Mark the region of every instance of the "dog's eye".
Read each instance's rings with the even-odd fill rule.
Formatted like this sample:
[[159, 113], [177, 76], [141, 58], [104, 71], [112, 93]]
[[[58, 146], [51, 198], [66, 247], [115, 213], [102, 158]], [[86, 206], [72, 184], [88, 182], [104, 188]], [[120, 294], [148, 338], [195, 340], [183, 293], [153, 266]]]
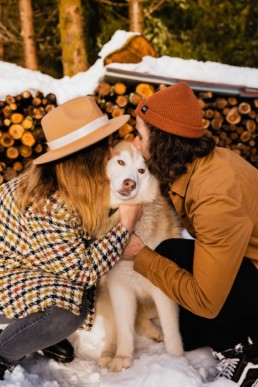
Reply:
[[140, 174], [144, 174], [145, 173], [145, 169], [138, 169], [138, 171]]
[[126, 165], [124, 164], [126, 163], [122, 160], [117, 160], [118, 164], [122, 166]]

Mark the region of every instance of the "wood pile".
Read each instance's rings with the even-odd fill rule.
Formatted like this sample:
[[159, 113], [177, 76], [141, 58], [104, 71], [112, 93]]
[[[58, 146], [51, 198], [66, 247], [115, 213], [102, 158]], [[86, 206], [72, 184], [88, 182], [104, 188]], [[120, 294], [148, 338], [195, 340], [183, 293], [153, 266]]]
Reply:
[[33, 96], [29, 91], [24, 91], [21, 95], [13, 96], [7, 95], [4, 101], [0, 101], [0, 184], [17, 176], [24, 168], [27, 163], [47, 150], [45, 139], [41, 126], [41, 120], [43, 116], [57, 105], [56, 101], [56, 97], [52, 92], [45, 96], [39, 91]]
[[[214, 137], [218, 146], [229, 148], [243, 157], [258, 168], [258, 98], [241, 98], [229, 96], [223, 96], [210, 92], [195, 92], [198, 101], [203, 113], [203, 123], [207, 134]], [[98, 87], [96, 93], [97, 102], [103, 111], [107, 113], [110, 118], [123, 114], [130, 114], [131, 117], [128, 124], [121, 128], [118, 133], [120, 138], [124, 138], [134, 139], [135, 117], [135, 108], [142, 98], [145, 98], [151, 95], [156, 91], [167, 86], [163, 85], [154, 86], [149, 84], [140, 83], [135, 86], [126, 87], [123, 83], [118, 83], [111, 85], [106, 82], [101, 82]]]
[[[51, 93], [45, 96], [39, 91], [33, 97], [30, 92], [26, 91], [19, 96], [7, 96], [4, 101], [0, 101], [0, 184], [17, 176], [24, 168], [27, 163], [48, 150], [41, 126], [41, 119], [48, 112], [57, 106], [55, 94]], [[207, 134], [214, 137], [218, 146], [229, 148], [240, 155], [256, 167], [258, 167], [258, 99], [220, 96], [211, 92], [200, 92], [196, 94], [203, 113], [203, 124], [206, 129]], [[104, 81], [99, 84], [94, 96], [97, 103], [103, 112], [112, 118], [125, 114], [130, 114], [130, 119], [117, 133], [115, 140], [122, 139], [134, 140], [135, 135], [135, 109], [141, 100], [151, 95], [156, 91], [167, 86], [163, 85], [154, 86], [150, 84], [142, 83], [128, 86], [121, 82], [110, 84]]]

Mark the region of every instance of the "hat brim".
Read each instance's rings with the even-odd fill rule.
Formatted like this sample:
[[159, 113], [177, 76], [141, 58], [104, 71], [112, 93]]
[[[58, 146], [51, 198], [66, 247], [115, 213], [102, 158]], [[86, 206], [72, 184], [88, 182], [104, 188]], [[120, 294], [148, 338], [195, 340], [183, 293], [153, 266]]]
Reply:
[[44, 154], [40, 155], [40, 156], [33, 160], [33, 164], [37, 165], [46, 163], [60, 159], [96, 143], [106, 137], [107, 137], [116, 131], [126, 123], [129, 119], [131, 115], [123, 115], [109, 120], [109, 123], [97, 129], [93, 132], [80, 139], [60, 148], [54, 150], [50, 150]]

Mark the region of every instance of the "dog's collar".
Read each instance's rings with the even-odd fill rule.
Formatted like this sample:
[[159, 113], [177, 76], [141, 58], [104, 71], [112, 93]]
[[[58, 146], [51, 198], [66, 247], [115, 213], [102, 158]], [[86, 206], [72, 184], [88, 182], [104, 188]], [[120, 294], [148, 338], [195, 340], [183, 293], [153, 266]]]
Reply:
[[117, 208], [110, 208], [108, 214], [109, 218], [110, 217], [119, 209]]

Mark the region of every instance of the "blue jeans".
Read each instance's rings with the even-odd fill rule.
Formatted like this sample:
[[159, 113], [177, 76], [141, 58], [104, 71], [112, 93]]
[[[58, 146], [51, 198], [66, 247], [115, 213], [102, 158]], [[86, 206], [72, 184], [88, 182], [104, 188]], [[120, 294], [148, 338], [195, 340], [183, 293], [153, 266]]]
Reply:
[[0, 324], [9, 324], [0, 335], [0, 362], [9, 367], [18, 364], [23, 357], [37, 351], [53, 345], [64, 339], [78, 329], [82, 325], [86, 318], [88, 311], [88, 304], [86, 296], [86, 291], [84, 291], [84, 295], [80, 315], [77, 315], [65, 309], [56, 306], [50, 307], [21, 319], [10, 319], [0, 316]]

